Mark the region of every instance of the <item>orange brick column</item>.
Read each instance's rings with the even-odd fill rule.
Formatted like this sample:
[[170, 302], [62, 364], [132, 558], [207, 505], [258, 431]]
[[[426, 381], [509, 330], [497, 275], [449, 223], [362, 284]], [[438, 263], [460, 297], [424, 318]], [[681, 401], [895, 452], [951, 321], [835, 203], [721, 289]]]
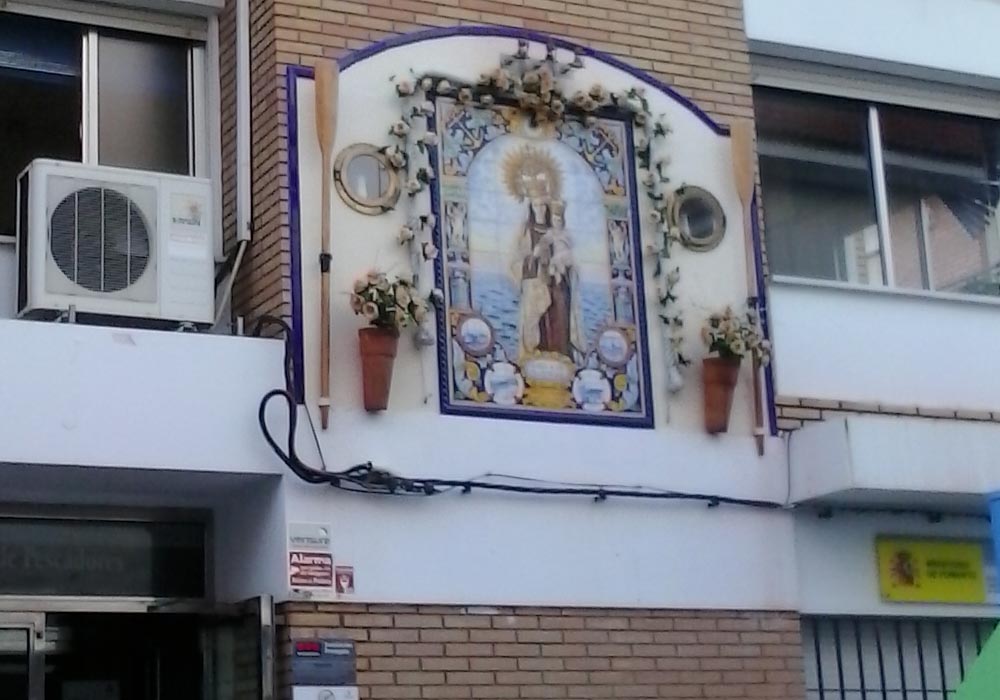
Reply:
[[290, 699], [287, 670], [292, 638], [350, 638], [356, 642], [359, 684], [362, 698], [564, 698], [647, 698], [759, 698], [767, 700], [802, 700], [804, 696], [801, 642], [798, 617], [791, 613], [712, 611], [624, 610], [568, 608], [476, 608], [309, 603], [287, 603], [278, 607], [278, 640], [279, 698]]

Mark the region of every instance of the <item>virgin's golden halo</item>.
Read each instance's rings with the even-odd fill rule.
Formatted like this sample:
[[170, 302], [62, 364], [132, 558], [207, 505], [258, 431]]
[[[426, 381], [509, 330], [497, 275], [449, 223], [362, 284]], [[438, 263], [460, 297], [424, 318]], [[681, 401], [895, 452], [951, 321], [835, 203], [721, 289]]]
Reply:
[[545, 150], [526, 145], [506, 155], [503, 162], [503, 178], [509, 193], [520, 201], [527, 199], [558, 199], [561, 194], [561, 184], [562, 176], [557, 162]]

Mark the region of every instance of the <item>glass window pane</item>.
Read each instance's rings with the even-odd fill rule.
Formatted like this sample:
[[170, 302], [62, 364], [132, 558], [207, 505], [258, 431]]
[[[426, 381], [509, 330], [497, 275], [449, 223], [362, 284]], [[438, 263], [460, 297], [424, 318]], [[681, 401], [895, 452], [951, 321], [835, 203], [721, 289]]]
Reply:
[[777, 90], [756, 89], [754, 93], [768, 260], [772, 273], [863, 284], [883, 284], [881, 254], [868, 153], [867, 107], [861, 103]]
[[101, 164], [180, 174], [189, 174], [188, 124], [189, 120], [188, 77], [188, 44], [157, 38], [143, 38], [101, 35], [98, 42], [98, 85], [99, 159]]
[[30, 647], [29, 630], [25, 628], [0, 628], [0, 698], [28, 698]]
[[894, 268], [897, 286], [904, 287], [1000, 296], [1000, 233], [995, 216], [998, 196], [998, 123], [992, 121], [896, 107], [882, 107], [880, 111], [885, 154]]
[[5, 14], [0, 22], [0, 177], [0, 235], [14, 235], [16, 228], [16, 183], [18, 175], [32, 160], [42, 157], [78, 161], [81, 156], [80, 126], [81, 116], [81, 36], [79, 27], [66, 23]]

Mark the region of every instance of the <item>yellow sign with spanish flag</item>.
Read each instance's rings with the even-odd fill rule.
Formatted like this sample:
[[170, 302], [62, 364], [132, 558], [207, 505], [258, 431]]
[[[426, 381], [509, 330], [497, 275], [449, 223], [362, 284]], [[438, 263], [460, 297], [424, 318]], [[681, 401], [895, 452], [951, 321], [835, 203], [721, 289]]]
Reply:
[[968, 540], [926, 539], [880, 537], [876, 539], [881, 595], [885, 601], [896, 602], [963, 604], [986, 604], [988, 588], [983, 542]]

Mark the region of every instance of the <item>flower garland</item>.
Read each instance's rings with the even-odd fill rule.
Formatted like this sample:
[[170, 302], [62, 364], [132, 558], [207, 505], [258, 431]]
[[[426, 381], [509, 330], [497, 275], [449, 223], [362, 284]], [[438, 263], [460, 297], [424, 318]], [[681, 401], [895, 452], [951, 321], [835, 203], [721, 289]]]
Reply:
[[[648, 234], [647, 253], [653, 260], [667, 371], [667, 390], [676, 393], [684, 384], [679, 368], [690, 363], [681, 353], [683, 322], [677, 303], [676, 288], [680, 278], [680, 268], [669, 266], [672, 244], [679, 240], [678, 232], [670, 226], [668, 215], [672, 195], [666, 170], [669, 163], [667, 139], [670, 130], [662, 115], [654, 119], [642, 87], [634, 87], [623, 93], [615, 93], [598, 84], [568, 97], [562, 86], [566, 77], [585, 64], [577, 51], [570, 62], [558, 61], [556, 47], [548, 45], [544, 59], [531, 58], [529, 41], [519, 40], [515, 54], [502, 56], [498, 67], [474, 83], [439, 73], [412, 74], [406, 79], [391, 78], [402, 104], [401, 118], [388, 129], [397, 142], [382, 149], [390, 164], [398, 171], [406, 194], [407, 220], [398, 233], [398, 243], [407, 247], [415, 287], [430, 297], [440, 311], [444, 291], [430, 288], [431, 267], [438, 254], [433, 235], [437, 222], [433, 212], [429, 187], [435, 178], [430, 158], [432, 149], [438, 145], [437, 135], [428, 129], [428, 122], [435, 110], [431, 95], [453, 96], [458, 103], [491, 105], [499, 100], [512, 101], [530, 115], [533, 124], [558, 123], [571, 111], [581, 115], [586, 126], [594, 127], [599, 109], [612, 108], [631, 114], [635, 132], [634, 149], [640, 169], [639, 180], [647, 195], [653, 231]], [[433, 328], [428, 318], [418, 326], [417, 344], [424, 347], [434, 344]]]

